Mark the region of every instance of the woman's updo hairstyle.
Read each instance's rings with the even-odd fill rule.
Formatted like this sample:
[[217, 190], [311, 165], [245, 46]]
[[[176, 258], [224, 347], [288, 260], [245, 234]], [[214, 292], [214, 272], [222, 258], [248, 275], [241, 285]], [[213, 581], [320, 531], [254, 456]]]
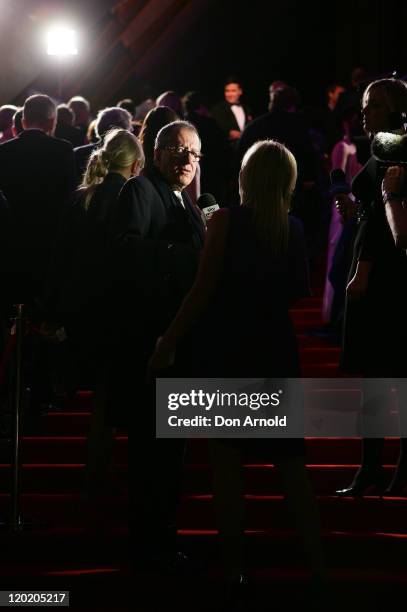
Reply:
[[106, 175], [110, 172], [118, 172], [132, 165], [135, 161], [139, 161], [141, 168], [144, 164], [144, 156], [141, 144], [136, 136], [127, 130], [115, 128], [106, 133], [102, 146], [92, 152], [88, 162], [87, 168], [84, 174], [80, 189], [86, 191], [86, 195], [84, 201], [84, 205], [87, 210], [94, 191], [98, 184], [102, 183]]

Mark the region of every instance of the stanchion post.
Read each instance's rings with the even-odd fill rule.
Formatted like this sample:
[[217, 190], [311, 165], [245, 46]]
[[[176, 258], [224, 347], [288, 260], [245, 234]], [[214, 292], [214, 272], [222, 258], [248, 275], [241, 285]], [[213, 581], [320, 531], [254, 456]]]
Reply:
[[22, 410], [23, 386], [23, 349], [24, 327], [24, 304], [16, 304], [17, 311], [15, 323], [16, 342], [15, 365], [14, 390], [14, 425], [13, 448], [12, 482], [11, 503], [10, 530], [14, 532], [20, 531], [22, 527], [20, 508], [21, 486], [21, 432]]

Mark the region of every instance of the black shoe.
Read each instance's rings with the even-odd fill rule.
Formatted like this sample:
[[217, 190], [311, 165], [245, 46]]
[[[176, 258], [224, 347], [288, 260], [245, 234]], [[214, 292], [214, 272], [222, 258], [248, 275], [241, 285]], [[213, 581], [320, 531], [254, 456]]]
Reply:
[[407, 474], [396, 471], [390, 484], [386, 489], [384, 493], [385, 496], [407, 496]]
[[223, 586], [220, 598], [217, 605], [215, 604], [215, 609], [221, 611], [228, 612], [249, 609], [245, 607], [253, 599], [252, 586], [247, 575], [241, 572], [240, 574], [226, 580]]
[[342, 489], [336, 490], [336, 495], [341, 497], [350, 496], [357, 497], [367, 495], [383, 495], [384, 491], [383, 474], [381, 470], [368, 470], [364, 468], [360, 468], [357, 473], [353, 481], [349, 487]]

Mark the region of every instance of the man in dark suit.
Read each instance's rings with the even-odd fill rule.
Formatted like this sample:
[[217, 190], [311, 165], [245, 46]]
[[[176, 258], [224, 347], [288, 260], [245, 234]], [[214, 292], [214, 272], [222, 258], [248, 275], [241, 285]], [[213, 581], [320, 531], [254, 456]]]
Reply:
[[61, 215], [68, 203], [75, 186], [75, 176], [73, 150], [70, 143], [53, 137], [56, 120], [56, 108], [54, 103], [47, 95], [33, 95], [25, 101], [22, 120], [24, 131], [15, 138], [0, 146], [0, 187], [9, 204], [10, 231], [9, 236], [9, 267], [10, 275], [9, 296], [10, 300], [24, 303], [38, 297], [42, 290]]
[[121, 338], [112, 369], [111, 389], [109, 402], [115, 412], [121, 404], [129, 411], [129, 453], [131, 532], [140, 565], [151, 563], [159, 567], [176, 565], [182, 557], [176, 551], [176, 508], [185, 444], [183, 440], [155, 439], [155, 385], [145, 383], [147, 364], [158, 338], [165, 330], [192, 284], [197, 270], [199, 252], [203, 245], [204, 229], [201, 217], [184, 190], [193, 180], [200, 157], [201, 143], [195, 127], [188, 122], [176, 121], [162, 128], [156, 138], [153, 168], [145, 176], [132, 178], [125, 184], [119, 197], [115, 230], [116, 240], [117, 272], [115, 297], [123, 326], [122, 330], [116, 329]]
[[[25, 101], [22, 121], [24, 129], [17, 137], [0, 146], [0, 187], [8, 201], [7, 222], [8, 226], [6, 250], [7, 256], [3, 263], [3, 291], [4, 307], [7, 313], [14, 302], [28, 305], [30, 318], [42, 322], [44, 315], [42, 304], [51, 260], [62, 214], [68, 205], [75, 185], [75, 174], [72, 144], [53, 137], [56, 120], [56, 108], [54, 103], [47, 95], [33, 95]], [[50, 345], [33, 336], [28, 336], [24, 348], [25, 361], [31, 363], [27, 370], [26, 382], [31, 389], [31, 418], [36, 415], [52, 401], [53, 395], [50, 372], [54, 359]]]
[[241, 84], [237, 78], [233, 77], [229, 77], [226, 81], [224, 87], [224, 100], [213, 107], [212, 111], [212, 115], [217, 122], [219, 126], [226, 136], [231, 144], [235, 143], [240, 137], [247, 124], [252, 120], [252, 114], [251, 110], [240, 102], [243, 91]]

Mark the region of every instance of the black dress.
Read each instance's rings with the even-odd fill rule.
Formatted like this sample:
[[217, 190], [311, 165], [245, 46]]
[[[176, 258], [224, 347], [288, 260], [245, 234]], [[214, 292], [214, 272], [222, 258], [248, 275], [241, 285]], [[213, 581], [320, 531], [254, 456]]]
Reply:
[[190, 350], [194, 350], [193, 370], [201, 376], [244, 377], [300, 377], [300, 369], [297, 344], [289, 309], [295, 300], [310, 294], [304, 236], [301, 221], [289, 215], [289, 239], [287, 253], [279, 257], [275, 256], [257, 240], [252, 222], [252, 210], [245, 205], [229, 209], [230, 223], [225, 248], [222, 270], [215, 295], [205, 313], [195, 325], [193, 332], [186, 341]]
[[350, 373], [361, 373], [368, 377], [372, 376], [382, 378], [407, 376], [407, 327], [405, 323], [407, 308], [407, 258], [403, 249], [397, 249], [387, 222], [381, 194], [381, 183], [384, 171], [380, 169], [376, 160], [372, 157], [353, 180], [352, 191], [361, 203], [361, 212], [358, 229], [355, 240], [353, 259], [349, 276], [349, 281], [355, 273], [358, 259], [371, 262], [367, 291], [359, 301], [346, 301], [343, 348], [341, 366]]
[[[297, 218], [289, 216], [289, 239], [287, 253], [277, 258], [257, 240], [252, 222], [252, 210], [245, 205], [229, 209], [230, 221], [224, 254], [224, 259], [218, 287], [209, 307], [177, 351], [177, 364], [183, 374], [191, 377], [252, 378], [295, 378], [301, 376], [297, 342], [289, 310], [295, 300], [309, 294], [308, 268], [302, 224]], [[244, 439], [239, 442], [247, 453], [271, 452], [281, 454], [303, 451], [303, 439], [293, 440]]]

